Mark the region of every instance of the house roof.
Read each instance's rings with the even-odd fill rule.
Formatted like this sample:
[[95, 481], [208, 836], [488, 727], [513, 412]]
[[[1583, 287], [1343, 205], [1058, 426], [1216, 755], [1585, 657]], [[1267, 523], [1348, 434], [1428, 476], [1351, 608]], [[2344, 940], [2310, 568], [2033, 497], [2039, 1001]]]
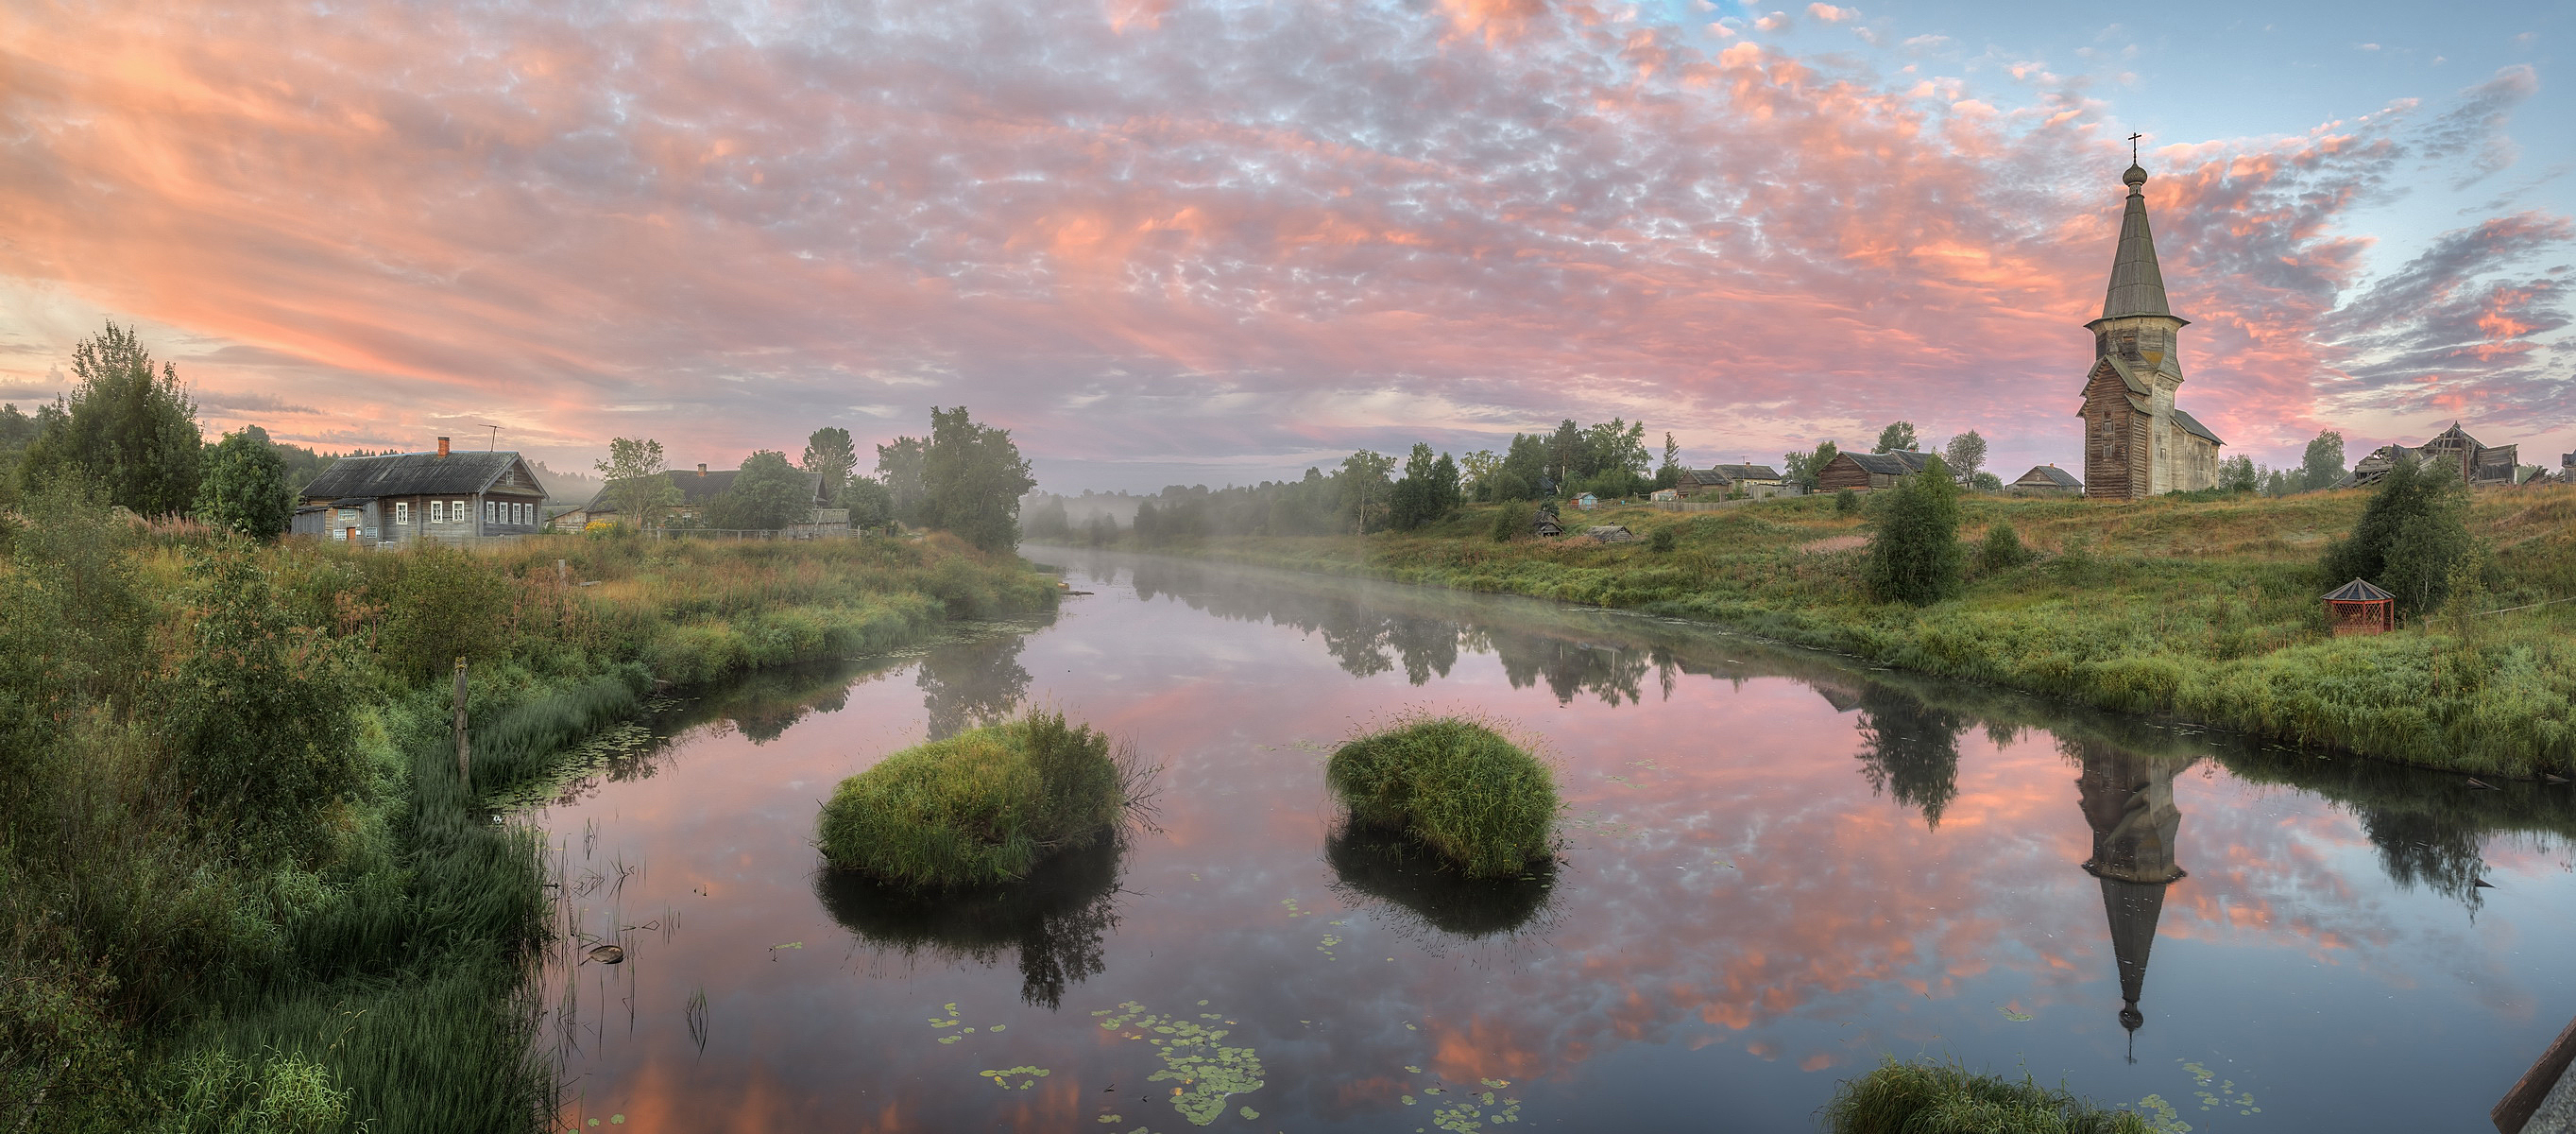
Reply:
[[2015, 481], [2015, 485], [2045, 485], [2057, 487], [2082, 488], [2082, 481], [2069, 472], [2055, 465], [2037, 465]]
[[2177, 407], [2171, 411], [2174, 419], [2188, 431], [2217, 445], [2224, 445], [2223, 441], [2191, 415]]
[[1929, 454], [1912, 451], [1897, 451], [1883, 454], [1847, 452], [1840, 455], [1850, 459], [1866, 472], [1877, 475], [1901, 476], [1923, 471], [1928, 466]]
[[2135, 164], [2123, 175], [2129, 190], [2102, 313], [2103, 318], [2143, 315], [2171, 316], [2153, 242], [2143, 190], [2148, 174]]
[[[433, 452], [425, 452], [340, 458], [304, 487], [301, 498], [374, 498], [411, 495], [471, 494], [486, 491], [516, 466], [525, 467], [515, 451], [453, 452], [443, 457]], [[525, 472], [530, 484], [537, 483], [532, 471]]]
[[[681, 493], [680, 508], [699, 508], [729, 488], [739, 473], [740, 469], [699, 471], [692, 470], [670, 470], [662, 473]], [[613, 514], [618, 510], [618, 503], [613, 497], [614, 481], [599, 490], [584, 508], [588, 513]], [[801, 473], [808, 479], [817, 507], [825, 502], [822, 473]]]
[[1633, 539], [1633, 533], [1623, 525], [1587, 526], [1585, 533], [1588, 537], [1604, 542], [1615, 542]]
[[1780, 474], [1770, 466], [1751, 464], [1723, 464], [1714, 466], [1712, 470], [1732, 480], [1740, 481], [1780, 480]]
[[2382, 601], [2392, 599], [2392, 594], [2362, 579], [2356, 578], [2343, 586], [2323, 597], [2327, 601]]

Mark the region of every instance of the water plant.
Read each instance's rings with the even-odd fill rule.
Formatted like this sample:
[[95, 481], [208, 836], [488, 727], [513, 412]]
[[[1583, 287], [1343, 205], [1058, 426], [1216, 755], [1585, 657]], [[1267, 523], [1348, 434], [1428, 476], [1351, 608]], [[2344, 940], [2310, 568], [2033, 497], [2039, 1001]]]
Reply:
[[1824, 1109], [1825, 1127], [1834, 1134], [2152, 1134], [2153, 1128], [2137, 1113], [2099, 1107], [2064, 1090], [2044, 1087], [2026, 1076], [2018, 1082], [1996, 1075], [1972, 1073], [1959, 1064], [1926, 1061], [1900, 1062], [1891, 1059], [1865, 1075], [1844, 1082]]
[[1069, 722], [1061, 712], [1033, 710], [1017, 718], [968, 730], [898, 752], [842, 783], [820, 812], [817, 843], [830, 865], [912, 887], [964, 887], [1019, 881], [1050, 855], [1112, 839], [1129, 808], [1140, 802], [1145, 771], [1105, 735]]
[[1456, 717], [1414, 717], [1346, 742], [1327, 760], [1327, 784], [1349, 809], [1352, 824], [1397, 832], [1432, 851], [1469, 878], [1517, 878], [1554, 852], [1553, 826], [1559, 804], [1552, 773], [1546, 764], [1487, 724]]

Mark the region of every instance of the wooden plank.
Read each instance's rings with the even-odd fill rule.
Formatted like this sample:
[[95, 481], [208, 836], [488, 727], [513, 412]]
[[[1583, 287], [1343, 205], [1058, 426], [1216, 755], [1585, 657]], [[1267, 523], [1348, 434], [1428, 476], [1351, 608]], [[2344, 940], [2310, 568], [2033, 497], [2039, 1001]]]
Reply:
[[2576, 1062], [2576, 1019], [2572, 1019], [2553, 1043], [2490, 1112], [2490, 1117], [2500, 1134], [2520, 1134], [2551, 1090], [2566, 1073], [2571, 1062]]

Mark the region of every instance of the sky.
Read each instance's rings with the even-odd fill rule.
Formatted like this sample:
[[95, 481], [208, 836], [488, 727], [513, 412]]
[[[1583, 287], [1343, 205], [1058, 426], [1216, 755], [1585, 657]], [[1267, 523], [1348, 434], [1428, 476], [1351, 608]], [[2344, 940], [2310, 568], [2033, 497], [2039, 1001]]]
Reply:
[[674, 464], [724, 467], [838, 424], [866, 445], [925, 431], [934, 404], [1009, 428], [1049, 491], [1258, 482], [1366, 449], [1502, 449], [1512, 433], [1623, 416], [1700, 465], [1871, 440], [1885, 422], [1910, 419], [1928, 444], [1974, 428], [2006, 480], [2039, 461], [2080, 466], [2078, 406], [2135, 134], [2172, 307], [2184, 318], [2180, 405], [2262, 464], [2292, 465], [2318, 429], [2342, 430], [2350, 457], [2451, 424], [2549, 467], [2576, 447], [2576, 349], [2567, 332], [2576, 214], [2576, 103], [2554, 60], [2576, 25], [2570, 5], [1895, 3], [1772, 5], [1454, 0], [1341, 3], [1026, 2], [693, 4], [74, 4], [21, 0], [0, 8], [0, 399], [30, 407], [68, 388], [72, 346], [113, 318], [190, 383], [210, 432], [251, 424], [315, 448], [428, 449], [442, 433], [582, 469], [617, 435], [659, 438]]

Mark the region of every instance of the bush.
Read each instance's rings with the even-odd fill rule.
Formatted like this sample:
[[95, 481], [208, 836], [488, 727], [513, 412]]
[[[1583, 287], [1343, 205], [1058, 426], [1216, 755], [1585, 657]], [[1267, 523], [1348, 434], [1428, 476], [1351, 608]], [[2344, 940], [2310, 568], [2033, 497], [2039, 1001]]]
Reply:
[[1505, 543], [1524, 530], [1525, 522], [1521, 518], [1522, 504], [1515, 502], [1507, 501], [1496, 509], [1495, 516], [1489, 530], [1490, 539], [1496, 543]]
[[506, 651], [512, 636], [505, 625], [511, 598], [510, 580], [468, 552], [424, 543], [396, 555], [384, 556], [378, 566], [391, 568], [391, 579], [371, 590], [380, 592], [385, 617], [376, 639], [378, 659], [386, 670], [406, 680], [423, 680], [447, 672], [458, 657], [480, 660]]
[[1678, 541], [1677, 534], [1670, 525], [1655, 528], [1647, 539], [1650, 550], [1659, 553], [1665, 553], [1674, 550]]
[[1978, 563], [1980, 570], [1989, 573], [2012, 569], [2028, 561], [2032, 555], [2021, 542], [2015, 530], [2008, 521], [1998, 519], [1988, 530], [1979, 550]]
[[1834, 496], [1834, 506], [1836, 514], [1841, 515], [1857, 514], [1860, 510], [1860, 503], [1858, 495], [1854, 490], [1846, 488], [1837, 491]]
[[901, 751], [842, 783], [821, 811], [817, 843], [830, 865], [913, 887], [973, 886], [1018, 881], [1049, 855], [1112, 838], [1125, 811], [1134, 804], [1141, 773], [1115, 753], [1107, 736], [1068, 722], [1061, 713], [1032, 712], [1020, 718], [978, 728]]
[[1932, 457], [1923, 473], [1903, 478], [1878, 504], [1877, 531], [1870, 544], [1864, 573], [1869, 592], [1877, 601], [1928, 605], [1954, 595], [1960, 585], [1962, 554], [1957, 538], [1959, 520], [1958, 489], [1938, 457]]
[[1453, 717], [1413, 719], [1345, 743], [1329, 760], [1326, 773], [1328, 785], [1349, 808], [1354, 824], [1399, 832], [1430, 849], [1469, 878], [1519, 877], [1554, 851], [1553, 826], [1559, 800], [1548, 766], [1486, 725]]
[[1824, 1110], [1826, 1128], [1834, 1134], [2150, 1134], [2153, 1129], [2138, 1113], [2100, 1108], [2068, 1092], [2041, 1087], [2027, 1077], [2017, 1083], [1998, 1076], [1973, 1074], [1955, 1064], [1889, 1062], [1865, 1075], [1842, 1084]]

